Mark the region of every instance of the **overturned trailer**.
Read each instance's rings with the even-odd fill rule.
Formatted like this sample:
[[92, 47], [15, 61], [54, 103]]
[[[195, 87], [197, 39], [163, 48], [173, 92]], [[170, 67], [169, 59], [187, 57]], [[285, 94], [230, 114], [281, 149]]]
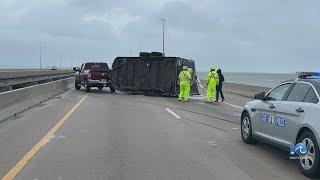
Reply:
[[177, 79], [179, 73], [184, 65], [185, 65], [192, 69], [193, 73], [192, 72], [191, 95], [197, 95], [199, 94], [197, 78], [194, 60], [189, 60], [178, 57], [165, 57], [157, 53], [140, 53], [140, 57], [117, 57], [114, 61], [112, 65], [112, 73], [113, 85], [117, 90], [129, 93], [148, 95], [171, 96], [175, 96], [179, 94], [179, 85]]

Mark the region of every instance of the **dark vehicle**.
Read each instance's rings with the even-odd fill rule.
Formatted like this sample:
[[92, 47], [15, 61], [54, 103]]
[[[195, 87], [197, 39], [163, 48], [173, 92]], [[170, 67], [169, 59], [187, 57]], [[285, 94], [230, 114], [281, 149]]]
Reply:
[[113, 88], [111, 76], [111, 71], [109, 68], [107, 63], [99, 62], [89, 62], [82, 64], [81, 68], [75, 68], [74, 66], [73, 70], [76, 71], [75, 76], [75, 86], [76, 90], [80, 90], [81, 86], [85, 87], [86, 92], [90, 92], [92, 86], [93, 87], [97, 87], [100, 91], [101, 89], [102, 91], [103, 87], [109, 87], [111, 92], [114, 93], [115, 89]]
[[151, 95], [170, 96], [174, 96], [178, 95], [179, 91], [179, 85], [177, 79], [179, 73], [184, 65], [187, 66], [193, 70], [192, 76], [193, 78], [191, 86], [191, 94], [198, 95], [199, 93], [195, 68], [195, 64], [193, 60], [189, 60], [178, 57], [165, 57], [159, 53], [146, 53], [144, 52], [140, 54], [140, 57], [117, 57], [114, 61], [112, 67], [113, 68], [112, 77], [114, 83], [114, 87], [118, 90], [125, 92], [128, 92], [136, 94]]

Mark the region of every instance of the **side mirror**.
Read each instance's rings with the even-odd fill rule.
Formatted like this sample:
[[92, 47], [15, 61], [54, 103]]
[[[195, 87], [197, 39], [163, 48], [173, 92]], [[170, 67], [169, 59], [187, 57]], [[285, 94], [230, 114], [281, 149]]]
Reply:
[[262, 101], [266, 100], [266, 93], [264, 92], [257, 94], [254, 96], [254, 99], [260, 100], [264, 100]]

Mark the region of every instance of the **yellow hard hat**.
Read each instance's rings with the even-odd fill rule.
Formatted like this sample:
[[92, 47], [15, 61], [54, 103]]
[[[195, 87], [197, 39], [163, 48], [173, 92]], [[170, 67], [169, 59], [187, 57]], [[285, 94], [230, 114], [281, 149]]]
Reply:
[[183, 70], [188, 70], [188, 66], [183, 66]]

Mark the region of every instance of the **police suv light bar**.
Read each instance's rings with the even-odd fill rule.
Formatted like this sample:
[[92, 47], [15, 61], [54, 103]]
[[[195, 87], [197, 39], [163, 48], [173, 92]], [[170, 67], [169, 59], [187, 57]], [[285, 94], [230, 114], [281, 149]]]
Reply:
[[316, 77], [320, 77], [320, 73], [318, 72], [298, 72], [295, 74], [297, 74], [299, 78]]

